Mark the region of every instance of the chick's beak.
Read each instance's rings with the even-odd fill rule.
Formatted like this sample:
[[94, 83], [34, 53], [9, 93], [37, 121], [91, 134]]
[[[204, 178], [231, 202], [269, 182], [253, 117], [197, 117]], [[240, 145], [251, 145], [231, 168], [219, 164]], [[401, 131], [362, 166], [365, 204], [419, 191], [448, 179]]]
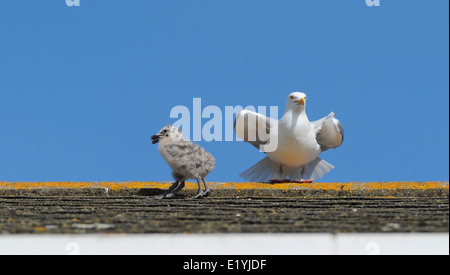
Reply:
[[306, 99], [305, 98], [301, 98], [301, 99], [294, 101], [301, 105], [305, 105]]
[[158, 143], [159, 141], [159, 136], [157, 135], [153, 135], [150, 139], [152, 142], [152, 144]]

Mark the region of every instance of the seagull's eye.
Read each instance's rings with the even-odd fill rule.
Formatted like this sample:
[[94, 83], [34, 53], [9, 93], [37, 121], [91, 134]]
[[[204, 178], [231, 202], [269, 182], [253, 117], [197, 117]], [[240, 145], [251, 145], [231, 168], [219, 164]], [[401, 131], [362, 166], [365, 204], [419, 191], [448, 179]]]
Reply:
[[290, 96], [290, 99], [293, 99], [294, 97], [295, 96]]

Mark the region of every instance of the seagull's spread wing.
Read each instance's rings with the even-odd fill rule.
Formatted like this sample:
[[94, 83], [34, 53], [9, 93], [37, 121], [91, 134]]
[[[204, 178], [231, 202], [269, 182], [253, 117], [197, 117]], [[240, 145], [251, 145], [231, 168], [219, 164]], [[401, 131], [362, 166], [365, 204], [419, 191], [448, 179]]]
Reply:
[[234, 126], [237, 136], [243, 140], [251, 144], [260, 150], [261, 150], [261, 145], [268, 143], [271, 129], [278, 121], [261, 114], [247, 110], [243, 110], [237, 115]]
[[344, 130], [340, 121], [335, 118], [333, 112], [327, 116], [321, 119], [312, 122], [317, 131], [316, 139], [318, 143], [321, 147], [322, 151], [325, 151], [331, 148], [335, 148], [339, 147], [342, 143], [344, 139]]

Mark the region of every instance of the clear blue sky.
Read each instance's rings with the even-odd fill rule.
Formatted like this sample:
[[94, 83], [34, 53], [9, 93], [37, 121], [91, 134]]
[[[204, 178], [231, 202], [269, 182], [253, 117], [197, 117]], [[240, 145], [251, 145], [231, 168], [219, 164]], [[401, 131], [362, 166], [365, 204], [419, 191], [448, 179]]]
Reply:
[[[422, 181], [449, 180], [449, 0], [381, 0], [381, 7], [367, 7], [364, 0], [287, 0], [279, 1], [257, 0], [81, 0], [80, 7], [67, 7], [64, 0], [4, 0], [0, 9], [0, 181], [86, 181], [171, 180], [170, 170], [148, 138], [163, 126], [175, 122], [168, 116], [174, 105], [192, 106], [192, 97], [202, 97], [202, 105], [215, 105], [223, 109], [226, 105], [278, 105], [283, 113], [287, 95], [295, 90], [308, 93], [307, 113], [311, 120], [319, 119], [333, 110], [345, 128], [345, 142], [340, 148], [326, 152], [320, 156], [337, 167], [320, 181], [388, 181], [393, 180]], [[247, 143], [239, 142], [202, 142], [202, 145], [216, 157], [217, 166], [207, 179], [211, 181], [241, 181], [239, 174], [265, 156]]]

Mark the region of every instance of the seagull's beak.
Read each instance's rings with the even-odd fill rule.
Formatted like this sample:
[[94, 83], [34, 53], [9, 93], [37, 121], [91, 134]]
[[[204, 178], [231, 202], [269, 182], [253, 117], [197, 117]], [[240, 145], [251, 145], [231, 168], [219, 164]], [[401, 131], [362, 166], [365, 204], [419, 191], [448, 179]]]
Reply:
[[159, 141], [159, 136], [157, 135], [153, 135], [150, 139], [151, 142], [152, 140], [152, 144], [158, 143]]
[[294, 101], [296, 102], [300, 105], [305, 105], [306, 99], [305, 98], [301, 98], [301, 99]]

